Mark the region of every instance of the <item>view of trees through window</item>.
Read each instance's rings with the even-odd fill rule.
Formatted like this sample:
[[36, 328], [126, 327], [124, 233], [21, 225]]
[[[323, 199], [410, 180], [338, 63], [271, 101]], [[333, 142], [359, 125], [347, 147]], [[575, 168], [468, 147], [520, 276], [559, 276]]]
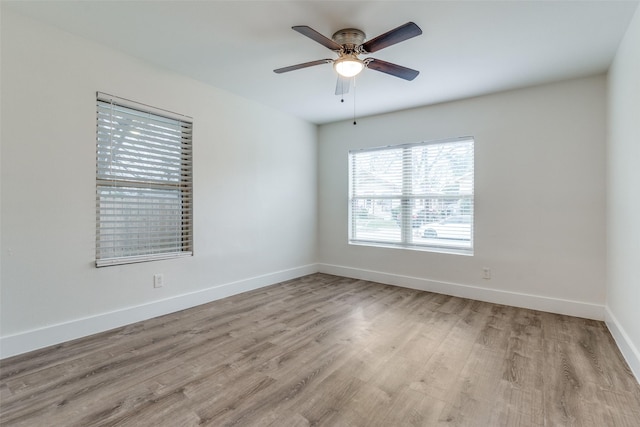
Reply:
[[474, 141], [468, 137], [443, 142], [414, 144], [350, 152], [350, 242], [355, 243], [389, 244], [407, 247], [425, 247], [458, 249], [471, 252], [473, 238]]

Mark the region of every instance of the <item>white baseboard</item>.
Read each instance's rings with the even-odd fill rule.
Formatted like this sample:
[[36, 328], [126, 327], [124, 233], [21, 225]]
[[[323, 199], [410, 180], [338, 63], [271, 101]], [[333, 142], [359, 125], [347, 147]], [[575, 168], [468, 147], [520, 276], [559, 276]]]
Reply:
[[638, 382], [640, 383], [640, 351], [634, 344], [613, 314], [608, 306], [605, 306], [605, 315], [606, 317], [605, 322], [626, 361]]
[[199, 291], [180, 295], [165, 299], [84, 318], [74, 320], [0, 338], [0, 359], [9, 357], [112, 329], [203, 304], [237, 294], [317, 272], [318, 268], [316, 263], [295, 268], [280, 271], [216, 286]]
[[399, 286], [438, 293], [499, 304], [525, 308], [597, 320], [604, 320], [604, 306], [595, 304], [506, 291], [439, 281], [348, 267], [326, 264], [318, 264], [319, 272], [341, 276], [372, 281], [380, 283]]

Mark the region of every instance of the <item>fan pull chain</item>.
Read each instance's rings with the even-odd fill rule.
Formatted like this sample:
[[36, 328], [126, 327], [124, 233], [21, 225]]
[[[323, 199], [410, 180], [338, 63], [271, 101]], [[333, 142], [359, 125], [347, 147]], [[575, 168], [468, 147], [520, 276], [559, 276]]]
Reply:
[[353, 80], [353, 116], [354, 122], [353, 120], [353, 125], [355, 125], [357, 124], [356, 119], [356, 78], [354, 75]]

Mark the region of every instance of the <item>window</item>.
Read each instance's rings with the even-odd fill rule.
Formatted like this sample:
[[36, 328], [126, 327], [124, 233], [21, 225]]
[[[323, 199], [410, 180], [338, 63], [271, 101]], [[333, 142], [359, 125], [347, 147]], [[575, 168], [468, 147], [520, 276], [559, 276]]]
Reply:
[[96, 246], [96, 267], [192, 255], [193, 238], [192, 169], [192, 124], [189, 118], [98, 92], [97, 101]]
[[351, 151], [349, 155], [350, 179], [349, 204], [349, 243], [360, 244], [378, 246], [388, 246], [469, 254], [473, 254], [474, 172], [474, 140], [469, 137], [448, 140]]

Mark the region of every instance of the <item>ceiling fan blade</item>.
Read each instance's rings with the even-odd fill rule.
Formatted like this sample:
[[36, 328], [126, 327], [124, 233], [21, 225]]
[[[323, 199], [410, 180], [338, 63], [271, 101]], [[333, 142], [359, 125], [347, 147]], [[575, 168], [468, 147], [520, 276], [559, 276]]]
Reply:
[[279, 74], [296, 70], [313, 66], [329, 63], [333, 62], [333, 60], [329, 59], [321, 59], [323, 60], [319, 60], [298, 64], [294, 65], [277, 69], [274, 70], [274, 72]]
[[348, 93], [351, 85], [352, 78], [350, 78], [344, 77], [339, 75], [337, 80], [336, 87], [335, 95], [342, 95]]
[[390, 46], [414, 37], [422, 34], [422, 30], [414, 22], [409, 22], [378, 36], [362, 44], [361, 46], [366, 52], [371, 53], [375, 52]]
[[378, 71], [397, 77], [410, 81], [414, 79], [419, 73], [419, 71], [388, 62], [382, 60], [376, 59], [371, 58], [367, 63], [367, 68], [369, 68]]
[[323, 35], [310, 27], [306, 26], [293, 26], [292, 29], [298, 32], [321, 44], [331, 50], [335, 51], [339, 51], [343, 48], [341, 45]]

